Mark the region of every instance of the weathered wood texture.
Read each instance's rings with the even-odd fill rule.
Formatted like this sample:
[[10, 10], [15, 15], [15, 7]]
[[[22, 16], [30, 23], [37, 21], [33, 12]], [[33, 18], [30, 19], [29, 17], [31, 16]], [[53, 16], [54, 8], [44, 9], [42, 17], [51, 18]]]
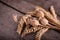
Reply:
[[49, 30], [42, 36], [41, 40], [60, 40], [60, 33], [57, 32], [53, 30]]
[[8, 1], [8, 0], [3, 1], [5, 0], [1, 0], [4, 2], [8, 4], [9, 5], [10, 5], [15, 8], [23, 12], [25, 12], [25, 13], [34, 9], [34, 5], [30, 4], [32, 3], [27, 3], [26, 1], [20, 0], [16, 0], [18, 1], [14, 0], [13, 1], [11, 0]]
[[[9, 40], [10, 39], [10, 40], [19, 40], [19, 36], [16, 34], [17, 23], [21, 15], [23, 15], [22, 14], [14, 10], [14, 9], [11, 8], [6, 6], [7, 6], [1, 3], [0, 3], [0, 35], [1, 36], [0, 39], [2, 39], [5, 40], [5, 39], [2, 38], [6, 38], [6, 40]], [[25, 13], [29, 11], [34, 10], [34, 7], [35, 5], [33, 4], [40, 5], [43, 7], [47, 10], [49, 9], [50, 6], [51, 5], [53, 4], [55, 6], [55, 9], [57, 13], [58, 14], [60, 15], [59, 13], [60, 13], [60, 9], [59, 8], [60, 8], [59, 3], [60, 1], [59, 0], [38, 0], [36, 1], [36, 0], [1, 0], [7, 4], [19, 10], [19, 11], [25, 12]], [[48, 32], [46, 32], [42, 37], [42, 40], [60, 40], [60, 33], [57, 32], [53, 30], [48, 30]], [[29, 34], [30, 35], [23, 38], [30, 38], [30, 37], [34, 37], [34, 34]], [[14, 19], [14, 17], [17, 17]], [[31, 40], [34, 38], [30, 39]], [[31, 3], [33, 3], [31, 4]], [[16, 19], [17, 18], [17, 19]], [[16, 19], [16, 20], [15, 19]], [[33, 36], [32, 35], [33, 35]], [[20, 37], [21, 38], [21, 37]], [[21, 39], [20, 39], [21, 40]]]
[[[49, 7], [52, 5], [54, 5], [56, 12], [60, 17], [60, 0], [24, 0], [25, 1], [21, 0], [16, 0], [18, 1], [14, 0], [1, 0], [8, 4], [18, 9], [19, 10], [20, 10], [24, 12], [34, 9], [32, 8], [34, 7], [33, 4], [41, 6], [47, 10], [49, 10]], [[27, 3], [25, 2], [27, 1]], [[26, 10], [25, 11], [25, 9], [26, 9]]]
[[15, 16], [19, 17], [16, 19], [19, 19], [21, 15], [22, 14], [8, 7], [1, 3], [0, 4], [0, 40], [18, 40], [19, 38], [17, 37], [19, 37], [16, 32], [15, 29], [16, 31], [17, 25], [17, 21], [19, 20], [14, 21], [13, 17]]

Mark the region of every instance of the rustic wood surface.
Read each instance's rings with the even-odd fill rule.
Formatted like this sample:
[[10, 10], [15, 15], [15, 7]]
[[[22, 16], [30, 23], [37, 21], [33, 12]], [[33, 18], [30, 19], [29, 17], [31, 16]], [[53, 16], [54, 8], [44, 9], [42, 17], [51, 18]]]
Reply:
[[[56, 12], [60, 17], [60, 13], [59, 15], [60, 12], [60, 8], [59, 3], [60, 5], [60, 0], [36, 0], [38, 1], [34, 0], [16, 0], [18, 1], [14, 0], [1, 0], [4, 2], [14, 7], [19, 10], [23, 11], [24, 12], [28, 11], [34, 8], [34, 6], [35, 5], [37, 5], [41, 6], [47, 10], [49, 10], [49, 7], [52, 5], [54, 5]], [[33, 5], [31, 4], [35, 4]], [[22, 8], [22, 6], [23, 6], [23, 7]], [[26, 9], [26, 10], [25, 11], [25, 9]]]
[[16, 40], [14, 39], [18, 40], [19, 38], [17, 37], [19, 37], [15, 31], [17, 27], [17, 21], [19, 20], [15, 21], [14, 22], [13, 16], [16, 16], [17, 15], [19, 19], [21, 14], [21, 13], [18, 12], [14, 10], [9, 7], [8, 7], [5, 5], [1, 3], [0, 4], [0, 40], [10, 40], [8, 39], [12, 40]]
[[[4, 3], [0, 2], [0, 40], [21, 40], [21, 39], [23, 40], [21, 36], [16, 33], [17, 23], [20, 18], [23, 15], [23, 13], [29, 12], [28, 11], [34, 10], [35, 5], [39, 5], [40, 6], [40, 5], [47, 10], [49, 9], [50, 5], [54, 5], [56, 12], [58, 14], [58, 16], [60, 16], [60, 6], [59, 6], [60, 0], [37, 0], [37, 1], [36, 0], [0, 0], [3, 1]], [[60, 40], [60, 33], [54, 30], [49, 30], [42, 36], [41, 40]], [[35, 33], [32, 33], [25, 37], [24, 38], [30, 38], [29, 40], [33, 40], [33, 37], [35, 37]], [[13, 7], [13, 8], [10, 7], [8, 6], [6, 4], [7, 4]], [[6, 3], [5, 5], [4, 3]], [[17, 10], [14, 10], [17, 9]], [[23, 12], [23, 13], [20, 13]], [[16, 8], [14, 9], [14, 8]], [[20, 12], [20, 11], [22, 11]], [[16, 18], [14, 19], [14, 18]], [[15, 19], [17, 19], [15, 20]], [[32, 37], [32, 38], [31, 38]]]

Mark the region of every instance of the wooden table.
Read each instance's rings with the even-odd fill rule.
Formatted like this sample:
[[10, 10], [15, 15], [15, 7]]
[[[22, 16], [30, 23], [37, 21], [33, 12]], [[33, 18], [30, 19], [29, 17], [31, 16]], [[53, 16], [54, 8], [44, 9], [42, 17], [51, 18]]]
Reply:
[[[17, 23], [21, 16], [27, 12], [35, 9], [34, 9], [36, 5], [42, 6], [43, 8], [45, 8], [47, 11], [51, 5], [54, 5], [57, 15], [60, 16], [60, 6], [59, 6], [60, 0], [38, 0], [36, 1], [36, 0], [2, 0], [0, 1], [0, 40], [23, 40], [23, 38], [19, 35], [16, 32], [16, 29], [17, 29]], [[43, 40], [60, 40], [60, 33], [57, 32], [57, 31], [54, 30], [48, 30], [43, 36], [41, 39]], [[34, 34], [30, 34], [30, 35], [34, 35]], [[34, 37], [34, 36], [31, 36], [31, 37]], [[14, 18], [16, 18], [14, 19]], [[16, 19], [16, 20], [15, 20]], [[31, 39], [32, 40], [32, 39]]]

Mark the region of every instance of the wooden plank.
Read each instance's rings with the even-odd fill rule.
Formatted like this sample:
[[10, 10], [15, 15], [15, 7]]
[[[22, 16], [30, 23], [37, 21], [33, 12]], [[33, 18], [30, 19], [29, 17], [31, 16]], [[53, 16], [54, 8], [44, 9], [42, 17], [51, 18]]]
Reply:
[[19, 38], [17, 37], [19, 37], [16, 33], [17, 24], [18, 18], [19, 20], [21, 15], [22, 17], [22, 14], [14, 10], [9, 7], [5, 6], [4, 4], [0, 3], [0, 40], [19, 40]]
[[[47, 31], [42, 37], [41, 40], [60, 40], [60, 33], [57, 32], [53, 30], [51, 30]], [[47, 37], [46, 38], [46, 36], [47, 36]]]
[[[60, 16], [60, 7], [59, 4], [60, 4], [60, 0], [37, 0], [37, 1], [36, 0], [25, 0], [24, 2], [23, 0], [18, 0], [16, 1], [16, 0], [14, 0], [12, 1], [12, 0], [1, 0], [4, 1], [6, 3], [16, 8], [19, 10], [25, 12], [33, 9], [33, 4], [41, 6], [47, 10], [49, 10], [49, 8], [51, 5], [54, 5], [56, 12]], [[26, 1], [27, 1], [27, 2]], [[31, 4], [32, 3], [32, 4]]]
[[[35, 9], [34, 8], [35, 5], [34, 5], [30, 3], [25, 1], [17, 0], [18, 1], [14, 0], [13, 1], [11, 0], [1, 0], [8, 4], [21, 11], [26, 13], [27, 12]], [[56, 34], [58, 34], [57, 36], [59, 37], [60, 34], [56, 32], [57, 33]], [[54, 38], [52, 39], [55, 40], [54, 37], [54, 36], [50, 35]], [[48, 40], [52, 38], [48, 37]], [[55, 32], [52, 33], [54, 35], [56, 35], [54, 34], [53, 33], [55, 33]], [[46, 33], [49, 35], [50, 33]], [[47, 36], [44, 37], [47, 38]], [[51, 32], [50, 30], [49, 32]], [[53, 31], [53, 30], [52, 29], [52, 31]], [[56, 40], [57, 40], [57, 39], [56, 38]]]
[[6, 1], [1, 0], [4, 2], [8, 4], [9, 5], [10, 5], [15, 8], [21, 11], [26, 13], [27, 12], [33, 10], [34, 10], [34, 5], [30, 4], [32, 3], [26, 3], [28, 2], [21, 0], [23, 1], [19, 0], [16, 0], [18, 1], [14, 0], [13, 1], [11, 0], [4, 0]]

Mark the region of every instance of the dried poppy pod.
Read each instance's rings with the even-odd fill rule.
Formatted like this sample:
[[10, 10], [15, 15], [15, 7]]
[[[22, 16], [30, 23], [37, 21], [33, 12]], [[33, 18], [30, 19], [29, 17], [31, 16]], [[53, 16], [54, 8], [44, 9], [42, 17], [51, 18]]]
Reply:
[[35, 15], [37, 16], [35, 17], [42, 18], [44, 17], [44, 13], [41, 11], [37, 10]]
[[44, 15], [43, 11], [42, 11], [38, 8], [34, 11], [36, 11], [36, 16], [39, 17], [44, 17]]
[[58, 27], [59, 29], [60, 27], [60, 21], [55, 19], [49, 11], [47, 11], [43, 8], [39, 6], [36, 6], [36, 9], [38, 9], [44, 12], [45, 17], [50, 21], [48, 22]]
[[30, 19], [30, 24], [35, 27], [36, 26], [40, 25], [39, 21], [33, 18], [34, 19]]
[[41, 24], [44, 25], [48, 25], [49, 24], [47, 19], [45, 18], [41, 18], [43, 19], [40, 19]]

